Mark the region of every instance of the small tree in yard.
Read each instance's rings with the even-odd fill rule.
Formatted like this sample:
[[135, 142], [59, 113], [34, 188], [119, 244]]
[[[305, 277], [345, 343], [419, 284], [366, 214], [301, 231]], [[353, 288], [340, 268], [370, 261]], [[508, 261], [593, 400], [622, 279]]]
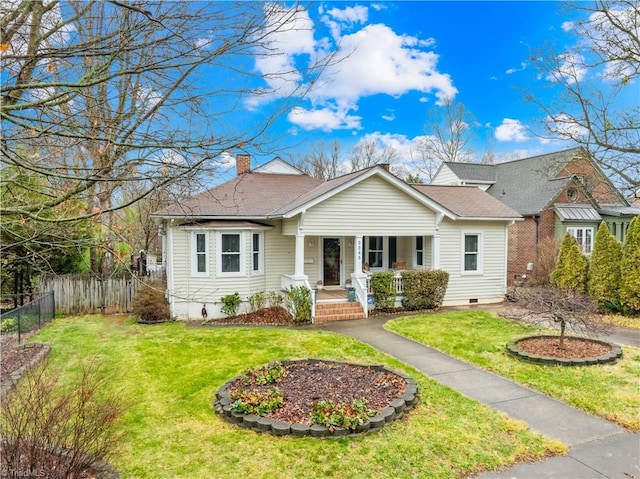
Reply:
[[592, 301], [587, 294], [571, 289], [545, 288], [519, 288], [515, 295], [518, 301], [524, 306], [525, 310], [520, 313], [514, 313], [513, 317], [530, 322], [541, 324], [552, 322], [559, 326], [560, 331], [559, 348], [564, 349], [564, 340], [567, 327], [579, 334], [583, 334], [594, 337], [605, 334], [610, 330], [610, 325], [594, 321], [594, 317], [597, 313], [597, 304]]
[[619, 290], [621, 274], [620, 267], [622, 248], [621, 244], [610, 234], [609, 229], [606, 223], [602, 222], [595, 237], [595, 241], [589, 269], [588, 292], [592, 299], [603, 305], [608, 305], [611, 307], [619, 303]]
[[563, 238], [555, 268], [551, 274], [551, 284], [556, 287], [562, 289], [571, 289], [584, 291], [587, 277], [587, 261], [585, 257], [582, 253], [576, 239], [568, 233]]
[[620, 299], [625, 310], [631, 313], [636, 313], [640, 312], [640, 216], [636, 216], [631, 222], [627, 230], [626, 238], [622, 250], [620, 293]]

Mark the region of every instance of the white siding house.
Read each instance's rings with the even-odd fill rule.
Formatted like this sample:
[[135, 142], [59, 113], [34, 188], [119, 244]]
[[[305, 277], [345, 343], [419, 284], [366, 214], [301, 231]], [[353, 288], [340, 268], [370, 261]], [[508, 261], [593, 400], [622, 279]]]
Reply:
[[252, 171], [248, 170], [248, 159], [241, 156], [236, 178], [154, 214], [164, 233], [168, 296], [173, 316], [178, 319], [200, 318], [202, 307], [206, 306], [209, 316], [220, 316], [220, 297], [238, 292], [243, 299], [258, 291], [279, 291], [294, 285], [304, 285], [313, 290], [321, 280], [326, 288], [342, 288], [353, 285], [365, 316], [367, 311], [367, 272], [397, 269], [444, 269], [450, 276], [444, 305], [501, 302], [506, 286], [506, 242], [508, 226], [522, 217], [477, 187], [408, 185], [379, 165], [327, 181], [311, 178], [278, 158]]

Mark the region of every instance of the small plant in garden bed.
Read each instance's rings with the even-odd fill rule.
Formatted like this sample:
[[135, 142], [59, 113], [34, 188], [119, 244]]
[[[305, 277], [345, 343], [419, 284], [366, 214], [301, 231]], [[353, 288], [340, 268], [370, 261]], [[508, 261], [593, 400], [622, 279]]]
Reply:
[[242, 378], [242, 382], [247, 386], [254, 384], [263, 385], [276, 383], [286, 375], [286, 371], [281, 362], [276, 361], [258, 369], [248, 371]]
[[338, 403], [328, 400], [322, 400], [313, 405], [312, 422], [328, 427], [332, 431], [337, 427], [342, 427], [353, 430], [359, 425], [365, 424], [369, 417], [375, 416], [375, 411], [367, 407], [367, 401], [365, 398], [355, 399], [350, 403]]
[[235, 392], [230, 396], [233, 401], [232, 407], [234, 412], [244, 414], [255, 414], [260, 416], [264, 416], [274, 411], [283, 406], [284, 400], [282, 393], [275, 387], [264, 392], [254, 391], [248, 391], [242, 390]]

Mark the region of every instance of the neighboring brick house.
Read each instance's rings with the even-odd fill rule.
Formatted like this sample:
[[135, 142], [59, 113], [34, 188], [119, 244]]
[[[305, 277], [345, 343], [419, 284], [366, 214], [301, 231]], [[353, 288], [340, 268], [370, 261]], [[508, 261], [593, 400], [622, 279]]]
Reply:
[[549, 248], [567, 232], [576, 237], [584, 253], [590, 255], [599, 223], [605, 221], [613, 235], [622, 242], [631, 219], [640, 213], [640, 207], [630, 204], [620, 193], [583, 148], [575, 148], [567, 150], [493, 165], [486, 164], [444, 162], [430, 184], [473, 185], [479, 187], [521, 214], [525, 220], [514, 224], [509, 227], [507, 276], [511, 284], [531, 274], [541, 262], [542, 246]]

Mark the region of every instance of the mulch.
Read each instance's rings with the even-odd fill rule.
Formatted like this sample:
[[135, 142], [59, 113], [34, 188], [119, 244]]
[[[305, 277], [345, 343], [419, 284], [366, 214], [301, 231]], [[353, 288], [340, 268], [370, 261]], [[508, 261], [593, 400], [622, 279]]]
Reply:
[[[286, 375], [275, 385], [284, 397], [284, 406], [266, 416], [267, 417], [292, 424], [312, 424], [311, 418], [313, 405], [321, 400], [334, 401], [335, 403], [350, 404], [353, 400], [365, 398], [367, 402], [367, 407], [379, 413], [395, 399], [401, 397], [407, 386], [406, 380], [398, 375], [371, 367], [339, 363], [311, 362], [304, 362], [285, 365]], [[232, 394], [236, 391], [249, 389], [253, 391], [265, 392], [273, 388], [275, 384], [245, 386], [239, 377], [227, 388]]]
[[548, 357], [567, 359], [578, 359], [599, 357], [611, 351], [611, 346], [599, 343], [593, 342], [587, 339], [568, 337], [564, 337], [564, 347], [560, 348], [560, 341], [559, 337], [533, 337], [517, 341], [517, 347], [521, 350], [531, 354]]

